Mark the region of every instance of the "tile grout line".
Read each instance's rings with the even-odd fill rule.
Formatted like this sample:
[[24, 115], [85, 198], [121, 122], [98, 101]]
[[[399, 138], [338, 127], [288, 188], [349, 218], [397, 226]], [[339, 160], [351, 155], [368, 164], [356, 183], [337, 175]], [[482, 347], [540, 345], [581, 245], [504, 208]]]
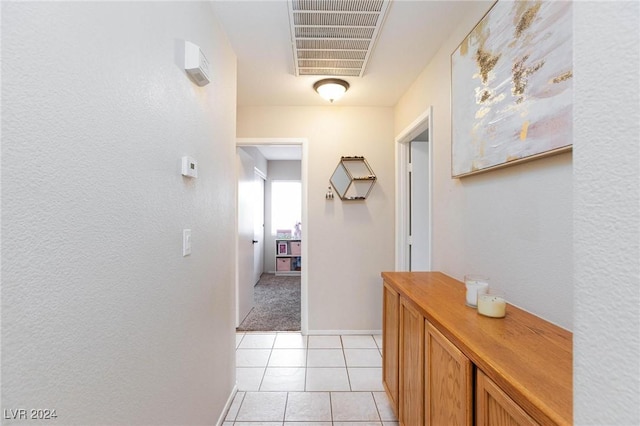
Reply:
[[308, 344], [308, 336], [305, 336], [306, 340], [305, 349], [305, 358], [304, 369], [305, 367], [304, 382], [303, 391], [307, 391], [307, 384], [308, 364], [309, 351]]
[[269, 354], [265, 368], [260, 383], [258, 387], [258, 392], [261, 391], [261, 388], [263, 384], [265, 376], [266, 376], [267, 370], [269, 367], [269, 363], [273, 350], [274, 345], [275, 347], [275, 342], [277, 338], [277, 334], [276, 332], [276, 336], [272, 342]]
[[[237, 411], [233, 417], [232, 422], [233, 423], [235, 423], [242, 407], [244, 400], [246, 396], [246, 392], [243, 393], [245, 394], [243, 394], [237, 410]], [[237, 393], [236, 394], [237, 396]]]
[[371, 395], [373, 399], [375, 408], [378, 415], [379, 421], [380, 419], [380, 424], [383, 424], [383, 420], [382, 420], [379, 408], [373, 391], [372, 390]]
[[343, 337], [341, 334], [340, 339], [342, 348], [343, 356], [345, 363], [345, 371], [346, 373], [349, 386], [349, 391], [353, 392], [349, 370], [347, 361], [346, 356]]
[[330, 420], [333, 426], [333, 411], [332, 396], [332, 392], [327, 392], [329, 393], [329, 397], [330, 407], [329, 405], [330, 410], [330, 414], [331, 420]]
[[246, 334], [242, 333], [242, 335], [240, 339], [241, 340], [236, 343], [236, 351], [238, 350], [240, 345]]
[[283, 414], [282, 423], [284, 426], [284, 422], [286, 421], [286, 415], [288, 403], [289, 396], [289, 392], [286, 392], [285, 403], [285, 408]]

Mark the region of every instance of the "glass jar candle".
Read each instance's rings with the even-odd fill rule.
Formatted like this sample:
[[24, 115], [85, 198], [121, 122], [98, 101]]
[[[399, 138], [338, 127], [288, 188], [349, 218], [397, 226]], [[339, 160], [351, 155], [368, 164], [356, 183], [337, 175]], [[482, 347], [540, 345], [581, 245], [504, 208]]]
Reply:
[[501, 318], [505, 317], [506, 313], [506, 301], [502, 296], [494, 294], [483, 294], [478, 296], [478, 303], [477, 308], [479, 313], [485, 316], [496, 318]]
[[479, 275], [465, 275], [466, 297], [466, 304], [471, 307], [477, 307], [478, 295], [487, 293], [488, 290], [489, 280], [487, 277]]

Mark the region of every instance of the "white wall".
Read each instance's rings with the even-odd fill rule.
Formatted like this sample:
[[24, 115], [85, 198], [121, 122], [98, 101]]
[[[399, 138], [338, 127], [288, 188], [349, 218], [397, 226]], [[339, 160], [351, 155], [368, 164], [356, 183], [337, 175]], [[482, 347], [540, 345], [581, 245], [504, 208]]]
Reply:
[[270, 180], [274, 180], [283, 181], [292, 180], [296, 181], [301, 179], [301, 160], [269, 160], [267, 164], [268, 166], [268, 176]]
[[[303, 239], [308, 248], [308, 258], [303, 265], [308, 271], [308, 323], [310, 333], [326, 330], [381, 330], [381, 271], [394, 269], [394, 174], [393, 127], [392, 108], [356, 108], [335, 106], [322, 107], [238, 107], [238, 136], [248, 138], [309, 138], [308, 173], [308, 223], [303, 223]], [[324, 200], [329, 181], [341, 156], [362, 155], [366, 157], [379, 179], [366, 202], [343, 202], [337, 198], [332, 201]]]
[[489, 9], [491, 2], [469, 2], [469, 11], [436, 55], [395, 107], [395, 135], [397, 135], [429, 107], [433, 105], [433, 192], [433, 268], [461, 280], [465, 274], [475, 273], [489, 276], [492, 288], [505, 294], [510, 302], [568, 329], [573, 328], [572, 247], [572, 165], [571, 154], [565, 154], [462, 179], [451, 179], [450, 62], [450, 55], [467, 34]]
[[575, 234], [574, 238], [575, 300], [574, 369], [575, 425], [640, 425], [640, 113], [640, 2], [574, 2], [574, 55], [575, 71], [574, 144], [574, 205]]
[[[267, 179], [265, 183], [265, 235], [264, 272], [275, 273], [275, 235], [271, 233], [272, 224], [271, 220], [272, 216], [271, 212], [272, 208], [271, 197], [271, 185], [272, 181], [301, 181], [301, 160], [268, 160], [268, 170]], [[295, 232], [293, 223], [291, 226], [292, 233]]]
[[255, 164], [255, 168], [259, 170], [262, 174], [267, 175], [268, 165], [268, 161], [260, 151], [258, 148], [251, 146], [244, 146], [240, 148], [250, 155], [254, 160]]
[[[57, 409], [58, 419], [47, 424], [215, 424], [234, 386], [234, 254], [229, 249], [235, 239], [235, 57], [207, 2], [156, 3], [142, 2], [74, 2], [2, 3], [2, 409], [34, 408]], [[180, 49], [185, 38], [200, 45], [213, 66], [213, 83], [203, 88], [196, 87], [184, 73]], [[193, 181], [180, 176], [180, 157], [188, 153], [199, 161], [199, 177]], [[183, 259], [181, 249], [182, 228], [193, 230], [193, 254]]]

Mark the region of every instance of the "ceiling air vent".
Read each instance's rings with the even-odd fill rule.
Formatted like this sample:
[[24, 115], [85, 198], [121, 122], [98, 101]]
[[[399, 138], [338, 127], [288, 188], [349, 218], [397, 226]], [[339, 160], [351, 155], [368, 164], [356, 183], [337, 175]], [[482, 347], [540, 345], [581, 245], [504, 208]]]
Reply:
[[296, 75], [350, 76], [362, 77], [387, 11], [390, 0], [289, 0], [290, 23]]

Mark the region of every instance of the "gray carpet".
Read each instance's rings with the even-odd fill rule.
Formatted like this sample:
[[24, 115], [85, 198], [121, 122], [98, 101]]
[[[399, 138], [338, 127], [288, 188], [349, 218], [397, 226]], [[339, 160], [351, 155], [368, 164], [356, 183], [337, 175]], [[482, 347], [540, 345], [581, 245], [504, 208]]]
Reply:
[[263, 274], [254, 288], [254, 307], [236, 330], [241, 331], [299, 331], [301, 322], [300, 315], [300, 277], [286, 276], [276, 276], [272, 274]]

